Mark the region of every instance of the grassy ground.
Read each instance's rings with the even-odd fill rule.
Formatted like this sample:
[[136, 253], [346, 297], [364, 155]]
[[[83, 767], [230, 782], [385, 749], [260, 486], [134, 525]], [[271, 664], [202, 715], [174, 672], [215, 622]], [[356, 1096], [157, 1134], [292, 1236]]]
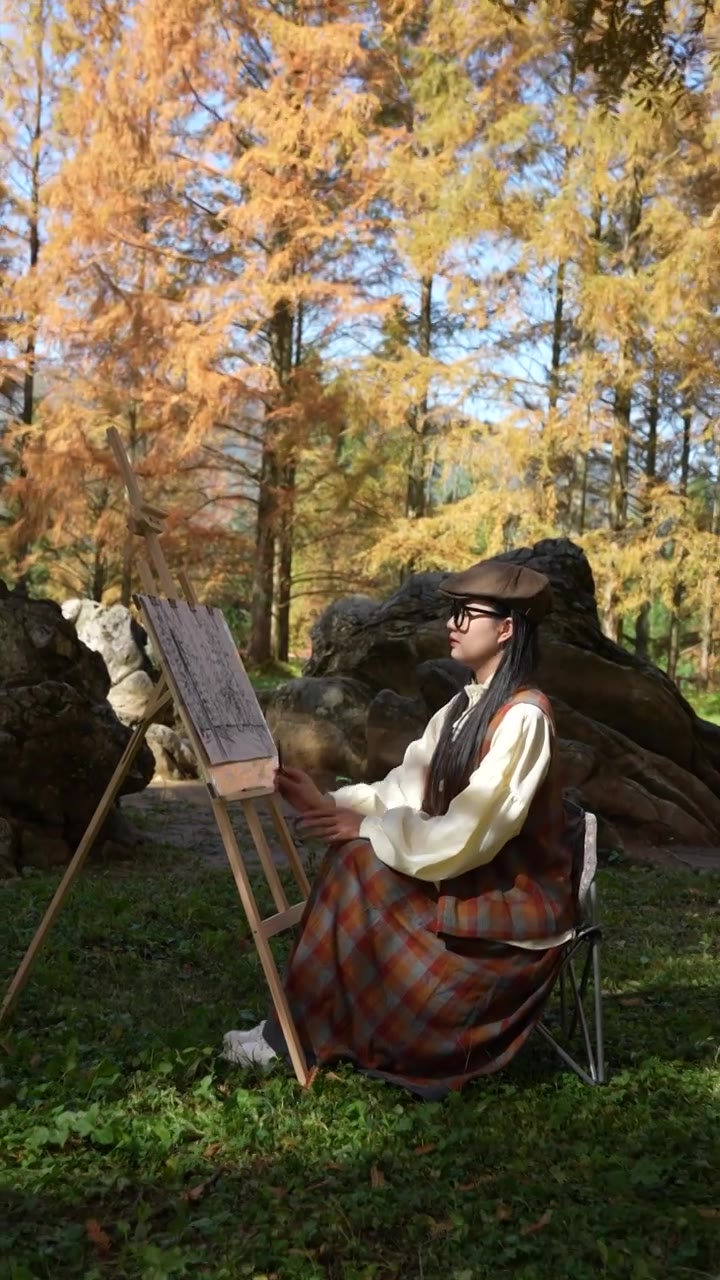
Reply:
[[[606, 1029], [612, 1078], [606, 1089], [593, 1090], [561, 1072], [538, 1039], [509, 1071], [441, 1104], [420, 1104], [393, 1088], [364, 1080], [345, 1068], [322, 1074], [311, 1091], [303, 1092], [283, 1066], [262, 1080], [224, 1068], [215, 1054], [224, 1029], [254, 1023], [264, 1013], [264, 987], [228, 873], [204, 870], [169, 853], [150, 868], [137, 863], [88, 871], [74, 892], [0, 1046], [0, 1275], [6, 1280], [196, 1277], [266, 1280], [565, 1280], [720, 1276], [720, 1016], [720, 880], [616, 864], [600, 877], [606, 929]], [[0, 886], [3, 979], [9, 977], [50, 894], [52, 877], [37, 875]]]
[[294, 659], [289, 662], [283, 662], [276, 660], [271, 660], [262, 666], [248, 667], [247, 672], [251, 682], [258, 693], [268, 693], [288, 681], [301, 675], [302, 669], [302, 662]]

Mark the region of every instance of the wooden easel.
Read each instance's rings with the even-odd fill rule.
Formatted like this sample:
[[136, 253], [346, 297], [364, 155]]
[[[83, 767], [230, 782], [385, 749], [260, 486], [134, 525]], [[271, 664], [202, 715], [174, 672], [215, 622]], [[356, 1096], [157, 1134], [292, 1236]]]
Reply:
[[[185, 573], [177, 574], [184, 601], [178, 594], [159, 542], [165, 513], [143, 501], [140, 489], [118, 432], [112, 427], [106, 435], [125, 483], [131, 507], [128, 529], [144, 539], [147, 555], [137, 566], [147, 600], [136, 598], [145, 625], [154, 642], [162, 673], [143, 721], [136, 727], [0, 1006], [0, 1026], [10, 1014], [28, 978], [37, 955], [114, 804], [122, 784], [157, 714], [173, 700], [196, 753], [202, 777], [208, 788], [212, 808], [298, 1080], [305, 1087], [312, 1079], [270, 947], [270, 938], [299, 922], [309, 890], [308, 880], [270, 778], [276, 759], [254, 762], [262, 766], [253, 777], [253, 762], [213, 764], [178, 687], [177, 674], [161, 652], [152, 607], [170, 602], [179, 615], [203, 610]], [[266, 919], [261, 916], [228, 811], [228, 803], [240, 802], [276, 911]], [[276, 833], [304, 900], [290, 906], [259, 818], [257, 803], [261, 797], [267, 803]], [[233, 655], [247, 681], [234, 645]]]

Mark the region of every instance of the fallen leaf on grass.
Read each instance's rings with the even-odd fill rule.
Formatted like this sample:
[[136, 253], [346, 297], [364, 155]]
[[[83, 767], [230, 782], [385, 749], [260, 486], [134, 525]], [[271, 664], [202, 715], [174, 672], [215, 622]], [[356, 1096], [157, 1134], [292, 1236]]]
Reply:
[[521, 1233], [524, 1236], [531, 1235], [547, 1226], [551, 1220], [552, 1216], [552, 1211], [547, 1209], [537, 1221], [524, 1227]]
[[496, 1217], [498, 1221], [505, 1221], [509, 1220], [512, 1214], [511, 1208], [507, 1205], [503, 1203], [497, 1204], [496, 1213]]
[[451, 1234], [456, 1228], [456, 1224], [451, 1220], [439, 1220], [429, 1219], [431, 1236], [436, 1237]]
[[192, 1203], [199, 1201], [221, 1176], [222, 1170], [215, 1170], [211, 1175], [194, 1186], [181, 1192], [179, 1198]]
[[465, 1183], [459, 1184], [457, 1189], [460, 1191], [470, 1191], [484, 1184], [494, 1181], [496, 1175], [492, 1174], [485, 1174]]
[[378, 1188], [386, 1186], [386, 1179], [384, 1173], [377, 1166], [373, 1165], [370, 1172], [370, 1180], [372, 1188]]
[[99, 1221], [95, 1219], [88, 1219], [85, 1223], [86, 1232], [88, 1240], [92, 1243], [98, 1252], [104, 1254], [108, 1253], [111, 1247], [111, 1242], [107, 1233], [102, 1227]]

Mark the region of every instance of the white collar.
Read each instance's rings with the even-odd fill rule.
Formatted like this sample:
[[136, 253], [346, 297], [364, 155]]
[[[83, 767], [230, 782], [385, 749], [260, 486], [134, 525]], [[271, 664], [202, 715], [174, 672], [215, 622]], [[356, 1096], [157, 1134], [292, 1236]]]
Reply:
[[467, 706], [453, 726], [452, 731], [452, 737], [455, 738], [458, 734], [468, 716], [475, 706], [481, 699], [489, 687], [492, 677], [486, 681], [482, 683], [473, 681], [463, 688], [468, 700]]
[[483, 683], [473, 681], [464, 687], [464, 691], [468, 699], [469, 706], [474, 705], [483, 695], [487, 690], [493, 677], [491, 677]]

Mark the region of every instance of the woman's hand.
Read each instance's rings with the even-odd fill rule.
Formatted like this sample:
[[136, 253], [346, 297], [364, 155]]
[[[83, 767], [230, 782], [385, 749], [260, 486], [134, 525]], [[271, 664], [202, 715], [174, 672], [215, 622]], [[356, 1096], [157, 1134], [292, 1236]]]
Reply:
[[285, 766], [276, 773], [276, 785], [282, 797], [298, 811], [303, 814], [332, 814], [335, 810], [335, 802], [331, 797], [321, 792], [306, 772], [302, 769]]
[[320, 839], [330, 844], [341, 843], [358, 838], [363, 815], [349, 809], [335, 808], [332, 813], [313, 813], [298, 821], [298, 827], [303, 836]]

